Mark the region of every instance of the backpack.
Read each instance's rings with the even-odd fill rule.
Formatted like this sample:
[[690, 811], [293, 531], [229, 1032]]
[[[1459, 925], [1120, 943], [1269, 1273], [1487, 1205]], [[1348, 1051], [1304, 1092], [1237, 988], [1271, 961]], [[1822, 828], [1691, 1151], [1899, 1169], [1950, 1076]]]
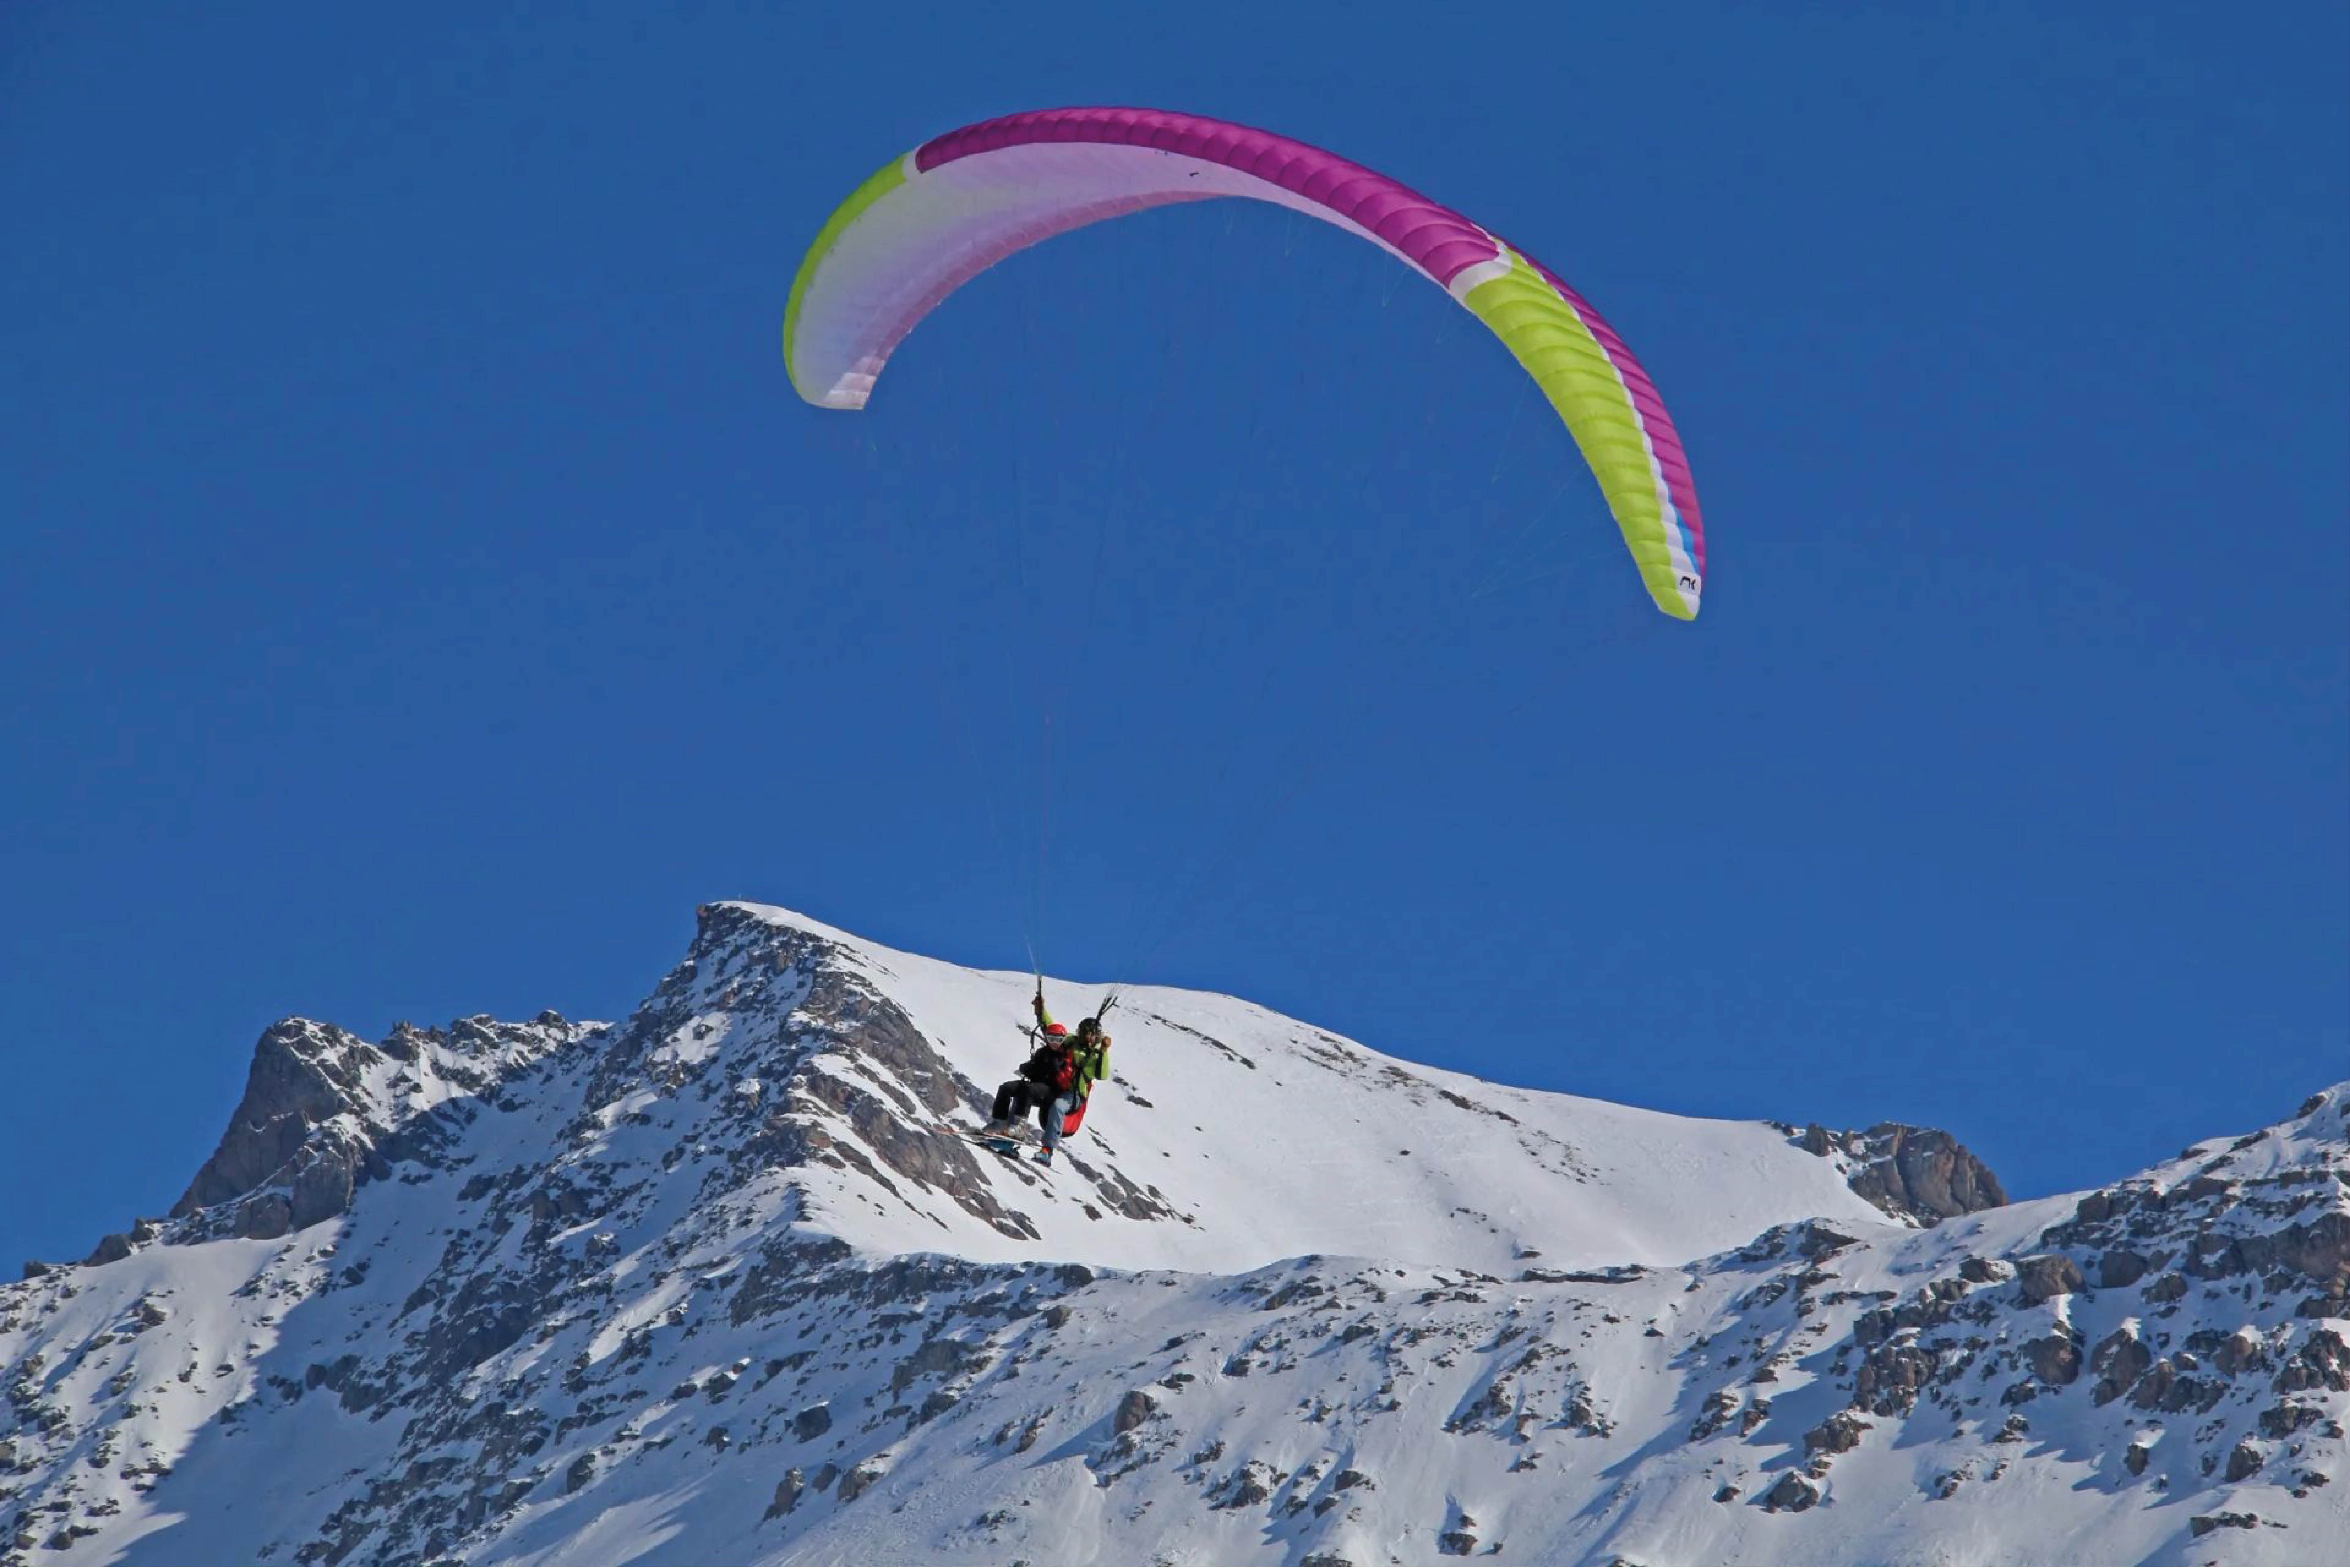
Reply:
[[1042, 1070], [1040, 1080], [1057, 1092], [1069, 1090], [1076, 1084], [1076, 1069], [1074, 1055], [1065, 1040], [1050, 1039], [1040, 1048], [1032, 1062]]

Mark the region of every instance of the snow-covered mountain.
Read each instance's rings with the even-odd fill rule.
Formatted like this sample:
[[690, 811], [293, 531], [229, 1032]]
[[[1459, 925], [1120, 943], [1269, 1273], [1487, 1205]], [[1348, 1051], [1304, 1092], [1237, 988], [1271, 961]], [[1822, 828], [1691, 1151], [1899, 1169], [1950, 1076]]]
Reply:
[[[1515, 1561], [2340, 1562], [2349, 1558], [2350, 1085], [2314, 1096], [2290, 1122], [2206, 1146], [2095, 1193], [2006, 1205], [1991, 1174], [1939, 1132], [1695, 1121], [1429, 1071], [1227, 997], [1133, 989], [1112, 1017], [1115, 1075], [1049, 1174], [961, 1137], [1020, 1056], [1028, 981], [899, 954], [781, 910], [707, 906], [690, 955], [622, 1024], [466, 1023], [369, 1043], [300, 1020], [267, 1031], [229, 1132], [174, 1210], [0, 1291], [0, 1563], [245, 1561], [1416, 1562], [1453, 1554]], [[1047, 982], [1066, 1016], [1099, 992]]]

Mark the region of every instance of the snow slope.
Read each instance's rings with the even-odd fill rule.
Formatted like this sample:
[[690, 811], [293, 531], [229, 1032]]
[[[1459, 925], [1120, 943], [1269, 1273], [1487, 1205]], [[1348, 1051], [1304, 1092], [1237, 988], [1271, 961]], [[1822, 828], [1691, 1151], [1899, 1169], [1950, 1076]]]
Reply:
[[[2275, 1129], [2199, 1148], [2108, 1189], [1907, 1226], [1858, 1197], [1866, 1140], [1761, 1124], [1694, 1121], [1429, 1071], [1229, 998], [1136, 989], [1112, 1016], [1115, 1076], [1049, 1176], [960, 1137], [1020, 1055], [1028, 981], [899, 954], [778, 909], [709, 905], [691, 951], [628, 1021], [405, 1030], [380, 1045], [297, 1021], [265, 1034], [244, 1105], [177, 1216], [107, 1240], [93, 1259], [0, 1290], [0, 1562], [1421, 1562], [1453, 1553], [1506, 1561], [2332, 1562], [2350, 1558], [2342, 1449], [2350, 1405], [2350, 1089], [2328, 1090]], [[1075, 1018], [1099, 990], [1047, 982], [1058, 1013]]]
[[[1409, 1064], [1230, 997], [1138, 987], [1124, 992], [1111, 1018], [1113, 1083], [1094, 1102], [1075, 1154], [1077, 1180], [1040, 1177], [981, 1158], [972, 1162], [991, 1192], [1034, 1224], [1034, 1234], [1012, 1234], [936, 1199], [879, 1205], [853, 1165], [806, 1178], [806, 1221], [879, 1253], [935, 1249], [985, 1262], [1071, 1257], [1102, 1267], [1235, 1272], [1301, 1252], [1346, 1252], [1502, 1268], [1529, 1246], [1555, 1262], [1666, 1262], [1739, 1243], [1771, 1224], [1814, 1214], [1880, 1220], [1831, 1164], [1804, 1154], [1766, 1123], [1701, 1122], [1591, 1100], [1515, 1090]], [[726, 938], [696, 976], [698, 1050], [718, 1051], [726, 1032], [756, 1027], [760, 1003], [741, 989], [777, 931], [808, 931], [830, 942], [835, 961], [904, 1009], [956, 1076], [991, 1094], [1025, 1055], [1031, 976], [973, 971], [880, 948], [772, 908], [730, 904], [714, 911]], [[1084, 1173], [1100, 1169], [1152, 1192], [1149, 1217], [1115, 1209]], [[1073, 1024], [1106, 993], [1101, 984], [1049, 984], [1055, 1015]], [[840, 1075], [887, 1093], [868, 1062], [849, 1061]], [[845, 1119], [832, 1115], [822, 1125], [853, 1139]], [[958, 1108], [951, 1119], [968, 1127], [980, 1118]]]

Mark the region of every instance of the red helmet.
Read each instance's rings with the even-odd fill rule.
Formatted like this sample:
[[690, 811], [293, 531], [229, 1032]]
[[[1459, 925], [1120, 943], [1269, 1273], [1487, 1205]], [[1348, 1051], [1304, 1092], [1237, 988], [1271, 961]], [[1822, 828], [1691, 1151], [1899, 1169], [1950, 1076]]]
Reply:
[[1047, 1036], [1058, 1038], [1066, 1036], [1068, 1033], [1066, 1026], [1058, 1023], [1046, 1024], [1045, 1032]]

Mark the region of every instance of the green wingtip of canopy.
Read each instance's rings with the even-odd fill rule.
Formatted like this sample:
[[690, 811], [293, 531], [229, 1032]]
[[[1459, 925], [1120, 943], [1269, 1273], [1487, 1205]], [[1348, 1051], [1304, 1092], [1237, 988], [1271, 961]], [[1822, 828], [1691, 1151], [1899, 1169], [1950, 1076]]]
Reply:
[[801, 384], [792, 358], [797, 324], [806, 289], [843, 232], [882, 198], [906, 182], [909, 158], [903, 156], [894, 159], [869, 177], [831, 214], [806, 252], [797, 272], [789, 295], [782, 331], [782, 351], [795, 390], [811, 402], [821, 402], [824, 389], [812, 392]]
[[1537, 385], [1568, 430], [1596, 478], [1655, 603], [1669, 617], [1693, 621], [1697, 613], [1679, 587], [1651, 458], [1637, 409], [1607, 352], [1577, 314], [1526, 260], [1512, 251], [1510, 270], [1470, 287], [1461, 302], [1492, 331]]

